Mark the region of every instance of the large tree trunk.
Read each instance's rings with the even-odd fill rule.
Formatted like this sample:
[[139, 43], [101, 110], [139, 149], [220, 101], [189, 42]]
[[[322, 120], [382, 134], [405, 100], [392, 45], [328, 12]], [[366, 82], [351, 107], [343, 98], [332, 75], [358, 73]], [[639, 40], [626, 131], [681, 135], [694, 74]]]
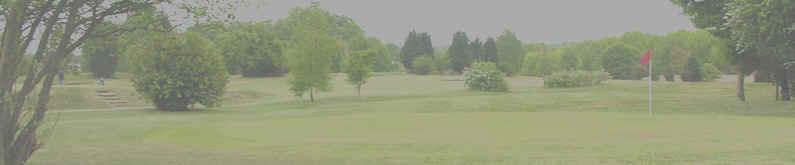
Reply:
[[22, 27], [24, 23], [24, 18], [25, 9], [23, 1], [9, 2], [3, 1], [7, 11], [4, 19], [6, 19], [2, 37], [0, 57], [0, 86], [0, 165], [11, 165], [10, 157], [11, 152], [10, 148], [16, 132], [14, 129], [16, 125], [12, 117], [12, 104], [13, 86], [17, 76], [17, 66], [21, 60], [20, 50], [19, 45], [22, 32]]
[[746, 99], [744, 89], [744, 83], [745, 77], [744, 73], [740, 72], [737, 77], [737, 97], [742, 101], [746, 101]]
[[314, 92], [313, 87], [310, 87], [310, 98], [311, 102], [314, 102], [315, 101], [314, 96]]
[[791, 100], [790, 91], [789, 76], [786, 70], [787, 69], [781, 68], [776, 72], [777, 74], [777, 76], [776, 77], [778, 81], [777, 83], [780, 88], [781, 86], [781, 100], [787, 101]]
[[[5, 133], [9, 132], [8, 124], [7, 124], [10, 119], [10, 114], [9, 116], [10, 109], [6, 108], [4, 108], [8, 106], [2, 105], [7, 101], [3, 100], [5, 101], [0, 101], [0, 106], [4, 106], [5, 107], [0, 107], [0, 133], [7, 134]], [[7, 149], [7, 140], [5, 136], [4, 134], [4, 136], [0, 136], [0, 165], [6, 165], [5, 160], [6, 162], [6, 158], [5, 158], [7, 153], [5, 152]], [[0, 98], [0, 99], [4, 99], [5, 98]]]

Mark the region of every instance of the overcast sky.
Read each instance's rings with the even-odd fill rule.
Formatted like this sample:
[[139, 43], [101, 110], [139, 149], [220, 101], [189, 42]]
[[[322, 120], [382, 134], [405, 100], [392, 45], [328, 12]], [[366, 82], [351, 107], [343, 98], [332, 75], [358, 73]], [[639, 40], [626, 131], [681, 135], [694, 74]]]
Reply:
[[[419, 32], [428, 32], [432, 35], [435, 45], [449, 45], [452, 39], [452, 34], [457, 31], [467, 32], [470, 38], [496, 37], [506, 29], [513, 30], [523, 42], [556, 42], [591, 40], [612, 36], [617, 36], [625, 32], [638, 31], [659, 34], [663, 34], [682, 29], [687, 30], [694, 29], [687, 17], [681, 14], [682, 10], [667, 0], [320, 0], [321, 7], [334, 13], [350, 17], [365, 30], [366, 35], [376, 37], [390, 43], [402, 44], [410, 30], [415, 29]], [[308, 0], [262, 0], [266, 4], [258, 8], [251, 7], [238, 10], [238, 17], [242, 20], [274, 20], [287, 17], [289, 9], [299, 6], [308, 6]]]

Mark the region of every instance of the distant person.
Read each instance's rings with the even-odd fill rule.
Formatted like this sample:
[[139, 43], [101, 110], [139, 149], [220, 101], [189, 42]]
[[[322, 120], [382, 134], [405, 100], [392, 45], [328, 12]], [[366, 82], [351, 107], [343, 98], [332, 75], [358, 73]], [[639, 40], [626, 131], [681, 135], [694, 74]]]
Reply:
[[64, 84], [64, 79], [65, 79], [63, 71], [59, 71], [58, 73], [59, 85], [63, 86]]
[[103, 77], [100, 77], [99, 80], [98, 85], [100, 86], [104, 86], [105, 82]]

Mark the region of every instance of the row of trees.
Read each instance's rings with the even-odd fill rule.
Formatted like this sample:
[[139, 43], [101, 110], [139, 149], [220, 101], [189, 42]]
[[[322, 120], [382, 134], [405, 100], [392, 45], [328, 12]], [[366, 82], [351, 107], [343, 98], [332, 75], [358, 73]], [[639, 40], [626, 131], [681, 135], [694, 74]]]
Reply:
[[452, 71], [456, 73], [463, 73], [464, 69], [469, 67], [474, 62], [478, 61], [487, 62], [498, 63], [498, 52], [496, 42], [493, 38], [488, 38], [484, 44], [480, 39], [476, 39], [472, 41], [469, 40], [465, 32], [458, 32], [454, 34], [452, 44], [448, 50], [449, 60], [451, 66]]
[[[682, 0], [670, 0], [675, 4], [683, 8], [685, 14], [691, 16], [691, 20], [697, 28], [705, 29], [715, 36], [728, 41], [726, 45], [730, 50], [727, 57], [742, 75], [747, 75], [757, 71], [763, 71], [771, 74], [778, 87], [782, 89], [781, 94], [783, 100], [790, 100], [794, 76], [791, 71], [790, 62], [795, 60], [795, 32], [792, 27], [795, 22], [795, 2], [787, 0], [768, 0], [760, 1], [738, 0], [704, 1]], [[744, 76], [738, 76], [737, 95], [740, 100], [745, 100], [744, 83]]]
[[[290, 16], [275, 23], [267, 22], [228, 22], [220, 21], [202, 22], [188, 28], [187, 32], [195, 32], [210, 40], [217, 48], [217, 53], [223, 56], [226, 67], [230, 74], [240, 74], [245, 77], [260, 77], [281, 76], [289, 71], [288, 58], [286, 50], [301, 31], [296, 31], [295, 25], [306, 16], [301, 14], [306, 10], [316, 10], [318, 19], [329, 23], [327, 30], [330, 36], [338, 39], [336, 54], [330, 58], [331, 63], [331, 72], [342, 72], [346, 57], [363, 50], [373, 50], [374, 71], [382, 72], [399, 71], [399, 65], [393, 64], [399, 51], [396, 45], [385, 45], [378, 39], [371, 37], [365, 37], [362, 29], [348, 17], [337, 15], [324, 10], [312, 8], [300, 8], [292, 11]], [[133, 28], [135, 26], [147, 25], [147, 27], [138, 27], [134, 30], [117, 35], [93, 39], [83, 48], [84, 70], [94, 73], [94, 77], [113, 77], [115, 71], [130, 72], [130, 55], [125, 53], [127, 47], [144, 40], [148, 33], [155, 32], [170, 31], [175, 28], [170, 23], [166, 14], [155, 11], [137, 13], [120, 25], [104, 23], [108, 26]]]
[[635, 80], [647, 77], [648, 73], [647, 69], [640, 66], [636, 61], [647, 50], [651, 50], [654, 54], [654, 64], [655, 69], [652, 77], [655, 81], [662, 77], [669, 81], [674, 81], [676, 75], [681, 75], [681, 79], [685, 81], [707, 81], [719, 78], [722, 72], [727, 73], [734, 72], [735, 68], [731, 64], [725, 54], [731, 51], [726, 46], [727, 41], [712, 35], [706, 31], [677, 31], [663, 36], [636, 32], [629, 32], [617, 37], [610, 37], [605, 39], [561, 44], [523, 44], [513, 32], [507, 30], [496, 39], [488, 38], [484, 44], [480, 39], [470, 40], [465, 32], [456, 32], [453, 36], [452, 44], [449, 48], [440, 50], [433, 49], [430, 40], [430, 35], [424, 33], [410, 32], [400, 57], [402, 63], [411, 73], [424, 74], [435, 72], [445, 73], [450, 72], [460, 74], [474, 62], [480, 61], [495, 63], [499, 69], [507, 75], [546, 76], [557, 72], [568, 71], [606, 71], [615, 79]]
[[[663, 36], [634, 32], [629, 32], [617, 37], [612, 37], [604, 39], [554, 45], [542, 44], [533, 44], [525, 45], [525, 49], [529, 52], [524, 59], [522, 74], [529, 76], [546, 76], [556, 72], [565, 71], [606, 71], [615, 79], [624, 79], [635, 80], [648, 76], [648, 71], [635, 61], [649, 49], [654, 53], [654, 60], [653, 64], [655, 69], [652, 77], [655, 81], [661, 76], [669, 81], [673, 81], [676, 75], [682, 75], [683, 79], [689, 81], [697, 81], [714, 79], [715, 78], [698, 75], [692, 79], [685, 73], [698, 72], [706, 64], [717, 67], [724, 72], [732, 72], [733, 68], [724, 55], [729, 51], [725, 46], [725, 41], [715, 37], [704, 31], [677, 31]], [[693, 65], [685, 65], [689, 63]]]
[[401, 51], [400, 60], [405, 68], [407, 68], [410, 73], [425, 74], [432, 72], [437, 72], [444, 73], [449, 71], [460, 74], [475, 62], [490, 62], [496, 64], [501, 71], [510, 76], [519, 73], [524, 55], [525, 51], [522, 47], [522, 43], [513, 32], [506, 30], [503, 34], [496, 39], [492, 38], [487, 38], [484, 42], [479, 39], [470, 40], [465, 32], [455, 32], [451, 46], [445, 50], [435, 50], [431, 42], [431, 36], [427, 33], [418, 33], [415, 31], [410, 32]]

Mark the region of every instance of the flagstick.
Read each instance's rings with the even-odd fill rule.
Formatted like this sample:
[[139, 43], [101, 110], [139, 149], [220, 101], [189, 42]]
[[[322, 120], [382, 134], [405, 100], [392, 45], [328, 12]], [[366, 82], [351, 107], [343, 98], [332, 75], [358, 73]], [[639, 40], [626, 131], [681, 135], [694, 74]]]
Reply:
[[649, 116], [653, 116], [652, 103], [652, 89], [653, 71], [653, 58], [650, 57], [649, 62], [649, 98]]

